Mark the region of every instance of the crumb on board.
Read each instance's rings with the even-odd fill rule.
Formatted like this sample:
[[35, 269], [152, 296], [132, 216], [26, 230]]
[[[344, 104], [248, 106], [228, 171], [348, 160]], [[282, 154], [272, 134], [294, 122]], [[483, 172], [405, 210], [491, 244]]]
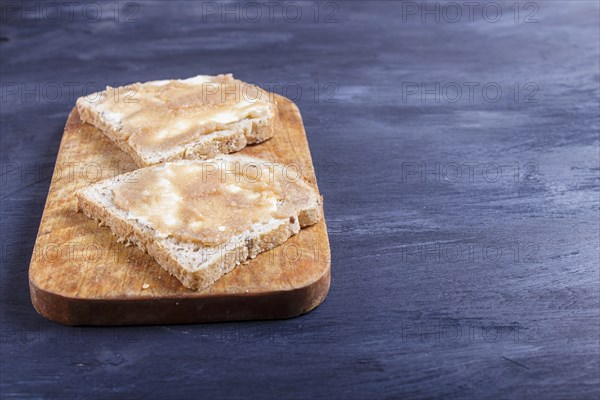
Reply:
[[149, 288], [151, 286], [147, 283], [145, 283], [142, 285], [142, 289], [144, 290]]

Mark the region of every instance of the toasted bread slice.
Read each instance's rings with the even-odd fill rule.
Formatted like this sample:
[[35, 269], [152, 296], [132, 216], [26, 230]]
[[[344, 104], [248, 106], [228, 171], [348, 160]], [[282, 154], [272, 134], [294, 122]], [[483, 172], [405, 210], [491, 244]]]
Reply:
[[213, 76], [198, 76], [183, 80], [167, 80], [138, 83], [116, 88], [109, 87], [104, 91], [88, 95], [77, 100], [77, 108], [82, 120], [95, 126], [124, 151], [129, 154], [140, 167], [181, 159], [200, 159], [239, 151], [248, 144], [259, 143], [273, 137], [277, 112], [276, 103], [269, 93], [253, 85], [234, 79], [232, 74]]
[[296, 168], [290, 169], [284, 165], [257, 158], [238, 155], [228, 155], [209, 160], [182, 160], [141, 169], [96, 183], [77, 192], [78, 210], [110, 227], [119, 240], [134, 244], [154, 257], [158, 264], [180, 280], [188, 288], [197, 290], [206, 288], [245, 260], [282, 244], [302, 228], [317, 223], [322, 217], [322, 200], [317, 190], [300, 176]]

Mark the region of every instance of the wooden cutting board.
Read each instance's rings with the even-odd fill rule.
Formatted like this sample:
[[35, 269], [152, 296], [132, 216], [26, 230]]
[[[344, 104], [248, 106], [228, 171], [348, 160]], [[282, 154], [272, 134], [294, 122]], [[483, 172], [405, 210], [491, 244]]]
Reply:
[[[115, 146], [94, 127], [83, 123], [74, 108], [67, 121], [29, 269], [30, 294], [35, 309], [46, 318], [66, 325], [125, 325], [191, 323], [217, 321], [289, 318], [308, 312], [320, 304], [327, 295], [330, 282], [330, 251], [325, 221], [304, 229], [284, 244], [238, 267], [209, 288], [198, 292], [187, 289], [176, 279], [160, 268], [152, 258], [135, 247], [128, 247], [116, 241], [109, 228], [102, 227], [82, 214], [75, 212], [75, 189], [137, 168], [131, 158]], [[260, 145], [247, 147], [241, 153], [280, 162], [299, 172], [316, 185], [316, 180], [309, 149], [299, 109], [289, 100], [275, 94], [280, 114], [275, 137]]]

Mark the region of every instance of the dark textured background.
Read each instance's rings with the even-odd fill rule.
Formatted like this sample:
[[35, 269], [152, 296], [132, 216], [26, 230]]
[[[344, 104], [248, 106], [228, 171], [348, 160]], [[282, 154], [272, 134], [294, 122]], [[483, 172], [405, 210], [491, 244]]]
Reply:
[[[224, 14], [220, 4], [193, 2], [149, 2], [76, 4], [58, 14], [52, 3], [1, 2], [1, 154], [2, 158], [1, 385], [1, 398], [311, 398], [559, 398], [598, 399], [600, 379], [599, 262], [599, 7], [596, 1], [517, 2], [496, 2], [503, 15], [494, 23], [496, 9], [476, 7], [472, 22], [464, 5], [459, 21], [445, 3], [351, 2], [320, 3], [302, 2], [276, 6], [270, 21], [267, 6], [261, 5], [262, 16], [236, 2], [229, 4], [234, 14]], [[65, 328], [35, 314], [28, 297], [27, 270], [65, 120], [77, 97], [109, 84], [227, 72], [294, 98], [302, 112], [323, 195], [331, 243], [333, 280], [328, 298], [317, 310], [299, 318], [284, 321], [120, 328]], [[466, 85], [478, 85], [470, 98]], [[456, 85], [464, 89], [456, 102]], [[297, 7], [303, 15], [295, 22]], [[503, 95], [495, 101], [498, 86]]]

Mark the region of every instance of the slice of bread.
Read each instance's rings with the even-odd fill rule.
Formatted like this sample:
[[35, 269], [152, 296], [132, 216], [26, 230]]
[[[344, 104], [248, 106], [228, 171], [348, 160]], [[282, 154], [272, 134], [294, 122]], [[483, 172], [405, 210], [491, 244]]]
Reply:
[[138, 83], [116, 88], [109, 87], [104, 91], [79, 98], [76, 104], [81, 119], [99, 129], [120, 148], [131, 156], [140, 167], [181, 159], [200, 159], [239, 151], [248, 144], [259, 143], [273, 137], [277, 111], [276, 103], [270, 94], [256, 86], [234, 79], [232, 74], [213, 76], [198, 76], [183, 80], [167, 80]]
[[134, 244], [154, 257], [158, 264], [180, 280], [189, 289], [200, 290], [208, 287], [242, 262], [283, 243], [302, 228], [317, 223], [322, 217], [322, 199], [316, 188], [301, 177], [297, 169], [262, 159], [238, 155], [218, 156], [211, 160], [182, 160], [141, 169], [96, 183], [77, 192], [78, 210], [110, 228], [120, 241]]

